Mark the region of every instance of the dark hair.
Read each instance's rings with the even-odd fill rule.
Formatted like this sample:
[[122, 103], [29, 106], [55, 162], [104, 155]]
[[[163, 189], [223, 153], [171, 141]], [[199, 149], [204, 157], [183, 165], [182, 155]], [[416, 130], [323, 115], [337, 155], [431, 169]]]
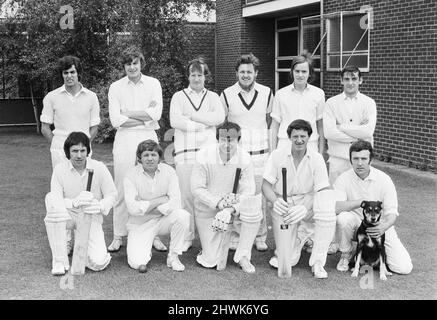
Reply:
[[[205, 76], [206, 77], [210, 75], [210, 71], [208, 66], [205, 62], [203, 58], [199, 57], [190, 61], [189, 62], [186, 68], [186, 73], [188, 77], [192, 71], [197, 71], [204, 74]], [[203, 69], [202, 71], [202, 67], [203, 65]]]
[[225, 121], [225, 122], [218, 126], [217, 125], [216, 132], [216, 140], [219, 140], [220, 133], [226, 133], [232, 130], [235, 130], [238, 136], [238, 142], [241, 138], [241, 127], [237, 124], [233, 122]]
[[308, 121], [301, 119], [297, 119], [290, 123], [290, 124], [287, 129], [287, 131], [288, 139], [289, 137], [290, 139], [292, 130], [302, 130], [307, 131], [309, 137], [311, 135], [313, 131], [311, 125]]
[[343, 68], [341, 72], [341, 78], [343, 78], [344, 74], [347, 73], [358, 73], [359, 78], [361, 78], [361, 73], [360, 69], [356, 66], [351, 65]]
[[64, 143], [64, 152], [68, 160], [69, 158], [70, 160], [70, 148], [75, 145], [82, 144], [86, 147], [87, 151], [87, 156], [89, 155], [91, 150], [90, 147], [90, 140], [86, 134], [82, 132], [71, 132], [66, 139]]
[[251, 53], [247, 54], [240, 55], [242, 56], [236, 60], [235, 70], [238, 71], [240, 65], [245, 64], [251, 64], [254, 66], [254, 70], [257, 71], [258, 71], [260, 65], [260, 61], [259, 60], [256, 56]]
[[159, 144], [155, 141], [150, 139], [143, 141], [138, 144], [136, 152], [136, 156], [139, 163], [140, 162], [142, 153], [145, 151], [150, 151], [157, 152], [159, 156], [160, 160], [161, 159], [163, 155], [163, 151]]
[[140, 50], [135, 47], [130, 47], [123, 51], [121, 58], [121, 63], [123, 68], [125, 66], [123, 65], [129, 64], [134, 60], [138, 58], [140, 59], [141, 66], [141, 70], [143, 68], [145, 64], [145, 60], [144, 56], [141, 52]]
[[79, 58], [75, 56], [68, 55], [63, 57], [58, 60], [58, 70], [62, 77], [63, 70], [64, 71], [65, 71], [69, 69], [73, 66], [75, 66], [79, 78], [82, 73], [82, 65]]
[[312, 55], [307, 51], [305, 49], [301, 54], [293, 58], [291, 65], [290, 74], [292, 81], [294, 81], [293, 72], [296, 65], [307, 62], [309, 67], [309, 75], [308, 82], [310, 83], [314, 78], [314, 71]]
[[357, 142], [352, 143], [349, 149], [349, 158], [351, 162], [352, 156], [351, 158], [352, 152], [359, 152], [363, 150], [368, 150], [370, 155], [370, 160], [372, 160], [374, 155], [374, 152], [372, 144], [370, 142], [362, 140], [355, 141]]

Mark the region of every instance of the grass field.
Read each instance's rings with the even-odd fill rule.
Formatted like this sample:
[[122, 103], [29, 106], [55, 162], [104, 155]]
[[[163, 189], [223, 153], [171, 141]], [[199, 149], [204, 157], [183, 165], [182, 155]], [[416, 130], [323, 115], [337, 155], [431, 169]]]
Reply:
[[[43, 220], [45, 215], [44, 198], [49, 189], [51, 166], [48, 146], [43, 138], [30, 130], [9, 130], [1, 129], [0, 134], [0, 295], [0, 299], [198, 299], [216, 300], [221, 299], [257, 299], [261, 300], [284, 299], [437, 299], [437, 287], [436, 255], [437, 249], [437, 222], [436, 176], [430, 173], [411, 174], [409, 170], [398, 170], [395, 166], [380, 164], [384, 171], [391, 175], [397, 188], [400, 206], [400, 216], [396, 223], [397, 233], [412, 257], [414, 266], [413, 272], [409, 276], [394, 275], [385, 282], [379, 281], [379, 273], [375, 271], [374, 290], [360, 288], [360, 278], [352, 279], [349, 273], [341, 273], [335, 270], [340, 254], [329, 256], [326, 268], [330, 277], [324, 281], [314, 279], [308, 266], [309, 254], [303, 253], [300, 263], [294, 268], [292, 279], [283, 280], [276, 277], [276, 271], [269, 266], [268, 262], [273, 253], [273, 236], [270, 231], [268, 238], [269, 252], [259, 253], [254, 248], [252, 261], [256, 268], [256, 274], [250, 275], [244, 273], [233, 262], [230, 254], [227, 269], [222, 272], [201, 268], [194, 262], [200, 246], [197, 239], [192, 249], [180, 258], [187, 268], [183, 273], [175, 272], [165, 266], [166, 253], [154, 252], [147, 274], [140, 274], [128, 267], [125, 246], [120, 252], [113, 254], [110, 266], [104, 272], [93, 272], [88, 270], [84, 276], [73, 278], [73, 289], [61, 289], [60, 283], [62, 278], [50, 276], [51, 256]], [[105, 162], [112, 172], [112, 144], [93, 145], [94, 158]], [[112, 212], [103, 222], [107, 245], [112, 238]]]

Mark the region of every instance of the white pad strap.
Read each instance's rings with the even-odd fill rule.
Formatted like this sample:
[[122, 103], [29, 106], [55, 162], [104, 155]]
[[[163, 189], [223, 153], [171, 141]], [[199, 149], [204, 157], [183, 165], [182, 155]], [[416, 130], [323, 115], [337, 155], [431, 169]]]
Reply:
[[336, 208], [336, 201], [342, 200], [343, 196], [341, 193], [335, 190], [323, 190], [316, 193], [314, 197], [313, 207], [314, 217], [315, 220], [330, 221], [336, 221], [335, 206]]
[[70, 220], [71, 218], [65, 206], [64, 199], [58, 194], [53, 192], [49, 192], [45, 198], [46, 212], [46, 216], [44, 220], [46, 222], [58, 222]]
[[241, 195], [239, 201], [239, 217], [241, 221], [252, 223], [261, 221], [263, 217], [262, 208], [262, 193], [252, 196], [245, 195]]

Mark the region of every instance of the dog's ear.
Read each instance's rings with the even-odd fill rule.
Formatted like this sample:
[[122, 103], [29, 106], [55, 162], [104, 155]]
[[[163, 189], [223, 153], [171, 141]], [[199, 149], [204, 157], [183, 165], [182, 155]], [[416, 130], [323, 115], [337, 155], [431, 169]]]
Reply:
[[363, 200], [361, 203], [360, 207], [363, 208], [365, 208], [367, 204], [367, 201]]
[[382, 202], [381, 201], [377, 201], [377, 206], [382, 209]]

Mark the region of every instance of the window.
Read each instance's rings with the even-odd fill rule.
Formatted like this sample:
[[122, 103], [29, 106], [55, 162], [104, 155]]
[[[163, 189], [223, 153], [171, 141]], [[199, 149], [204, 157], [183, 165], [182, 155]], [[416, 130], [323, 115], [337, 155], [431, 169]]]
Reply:
[[275, 31], [276, 41], [275, 67], [276, 73], [276, 90], [282, 88], [290, 83], [289, 73], [292, 60], [299, 52], [299, 21], [298, 17], [287, 17], [287, 18], [276, 19], [276, 33]]
[[370, 54], [369, 50], [370, 46], [370, 30], [367, 23], [370, 18], [369, 14], [365, 12], [355, 13], [357, 12], [342, 12], [331, 15], [327, 19], [327, 71], [339, 71], [347, 65], [355, 65], [359, 67], [362, 72], [369, 72], [369, 66]]

